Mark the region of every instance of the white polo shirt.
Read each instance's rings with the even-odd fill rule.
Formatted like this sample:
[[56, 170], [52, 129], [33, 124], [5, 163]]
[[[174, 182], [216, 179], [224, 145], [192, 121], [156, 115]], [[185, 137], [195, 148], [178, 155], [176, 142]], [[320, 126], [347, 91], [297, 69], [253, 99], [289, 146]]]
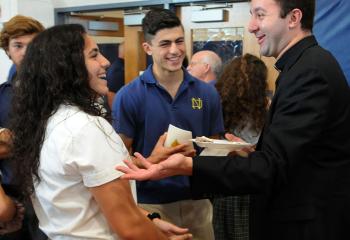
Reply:
[[[122, 173], [115, 170], [115, 166], [123, 164], [123, 160], [129, 158], [128, 152], [122, 141], [108, 122], [103, 118], [89, 115], [73, 106], [62, 105], [54, 115], [49, 119], [44, 142], [41, 151], [39, 173], [42, 182], [35, 184], [35, 192], [32, 198], [33, 205], [39, 220], [39, 226], [47, 235], [51, 239], [56, 240], [91, 239], [111, 240], [118, 239], [113, 233], [88, 188], [102, 185], [120, 177]], [[132, 189], [135, 197], [135, 185], [132, 181]]]

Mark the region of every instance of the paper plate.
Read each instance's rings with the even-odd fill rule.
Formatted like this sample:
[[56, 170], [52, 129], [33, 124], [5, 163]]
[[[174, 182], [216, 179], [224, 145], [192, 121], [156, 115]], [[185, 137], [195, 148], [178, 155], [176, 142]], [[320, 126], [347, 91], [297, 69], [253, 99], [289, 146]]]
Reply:
[[252, 146], [252, 144], [243, 142], [234, 142], [226, 140], [216, 140], [212, 139], [212, 142], [209, 142], [199, 141], [195, 139], [192, 139], [190, 140], [200, 147], [204, 148], [208, 148], [223, 149], [232, 151], [235, 150], [240, 150], [240, 149]]

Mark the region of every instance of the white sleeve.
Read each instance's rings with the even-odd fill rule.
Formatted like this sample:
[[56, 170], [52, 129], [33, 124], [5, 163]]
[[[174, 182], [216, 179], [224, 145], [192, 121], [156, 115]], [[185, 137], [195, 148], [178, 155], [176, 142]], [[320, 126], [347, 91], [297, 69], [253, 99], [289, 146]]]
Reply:
[[71, 143], [67, 150], [64, 158], [66, 167], [75, 169], [82, 175], [83, 182], [86, 187], [93, 187], [102, 185], [115, 179], [120, 177], [123, 173], [114, 169], [118, 165], [124, 165], [123, 160], [130, 158], [129, 154], [120, 137], [116, 133], [110, 124], [105, 119], [97, 117], [85, 125], [81, 129], [73, 138]]

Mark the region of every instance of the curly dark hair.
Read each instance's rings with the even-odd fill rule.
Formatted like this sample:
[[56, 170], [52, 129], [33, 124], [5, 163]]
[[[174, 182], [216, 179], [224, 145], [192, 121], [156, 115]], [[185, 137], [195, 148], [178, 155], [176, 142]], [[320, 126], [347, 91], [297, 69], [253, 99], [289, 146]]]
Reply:
[[267, 68], [263, 61], [256, 57], [250, 54], [246, 54], [242, 57], [237, 57], [233, 59], [225, 65], [223, 72], [216, 85], [216, 87], [221, 97], [224, 117], [224, 125], [227, 132], [235, 128], [243, 129], [247, 121], [251, 121], [253, 130], [260, 132], [263, 126], [268, 106], [268, 101], [266, 92], [267, 88]]
[[19, 72], [18, 77], [14, 83], [14, 92], [11, 117], [10, 128], [14, 132], [12, 161], [14, 165], [16, 179], [20, 192], [24, 197], [28, 197], [33, 191], [33, 181], [41, 181], [38, 172], [40, 153], [43, 142], [45, 138], [45, 132], [48, 120], [57, 110], [61, 104], [67, 104], [76, 106], [89, 114], [97, 116], [101, 116], [101, 110], [95, 104], [96, 93], [89, 86], [88, 74], [83, 53], [85, 44], [84, 36], [86, 32], [83, 26], [76, 24], [70, 24], [66, 25], [61, 25], [50, 28], [37, 35], [29, 45], [24, 58]]

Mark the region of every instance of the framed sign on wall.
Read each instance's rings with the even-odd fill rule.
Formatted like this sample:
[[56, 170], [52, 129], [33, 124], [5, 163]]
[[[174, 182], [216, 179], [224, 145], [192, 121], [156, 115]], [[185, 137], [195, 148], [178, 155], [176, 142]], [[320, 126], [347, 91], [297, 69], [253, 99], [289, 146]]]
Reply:
[[244, 27], [229, 27], [225, 28], [208, 28], [192, 29], [193, 53], [203, 50], [209, 50], [213, 51], [219, 55], [224, 63], [228, 62], [228, 61], [234, 57], [241, 56], [243, 51], [243, 45]]

